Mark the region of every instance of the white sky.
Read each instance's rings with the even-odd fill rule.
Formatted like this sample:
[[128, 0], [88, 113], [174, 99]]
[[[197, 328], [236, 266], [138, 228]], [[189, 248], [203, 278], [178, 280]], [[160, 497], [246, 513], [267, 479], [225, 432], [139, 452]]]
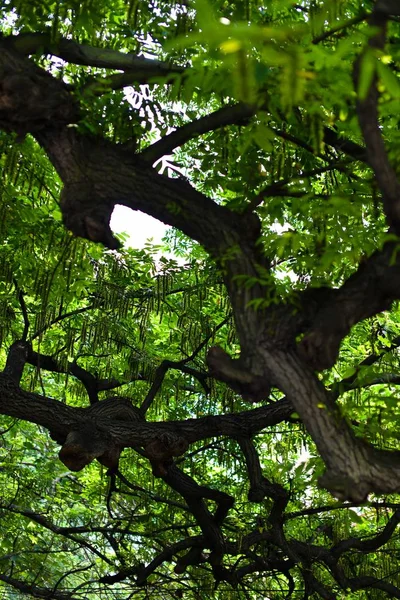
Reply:
[[140, 211], [135, 211], [123, 206], [117, 205], [113, 212], [110, 225], [113, 233], [121, 233], [125, 232], [129, 234], [129, 238], [125, 243], [126, 246], [137, 248], [143, 248], [148, 238], [155, 244], [160, 244], [163, 236], [165, 235], [167, 229], [166, 225], [150, 216], [145, 214]]

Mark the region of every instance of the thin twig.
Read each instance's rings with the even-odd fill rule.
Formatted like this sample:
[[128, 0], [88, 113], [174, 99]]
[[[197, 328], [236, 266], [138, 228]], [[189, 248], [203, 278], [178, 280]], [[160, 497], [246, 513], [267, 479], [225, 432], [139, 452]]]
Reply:
[[24, 323], [24, 327], [21, 339], [22, 341], [26, 341], [30, 324], [29, 321], [28, 313], [26, 305], [24, 298], [24, 295], [22, 291], [19, 287], [17, 282], [16, 279], [13, 279], [14, 284], [18, 295], [18, 299], [21, 307]]
[[317, 44], [333, 35], [337, 32], [357, 24], [367, 19], [369, 15], [366, 11], [359, 13], [361, 14], [353, 18], [341, 23], [313, 39], [312, 42], [313, 44]]

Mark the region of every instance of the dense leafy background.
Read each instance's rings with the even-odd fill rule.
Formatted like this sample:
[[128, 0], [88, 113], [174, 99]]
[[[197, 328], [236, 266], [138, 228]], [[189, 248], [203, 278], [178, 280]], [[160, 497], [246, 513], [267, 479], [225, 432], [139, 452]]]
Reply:
[[[358, 1], [226, 1], [182, 3], [105, 0], [98, 2], [25, 2], [2, 1], [0, 16], [3, 34], [50, 30], [55, 41], [60, 35], [101, 48], [144, 54], [192, 68], [165, 87], [164, 81], [107, 91], [110, 70], [79, 66], [40, 56], [37, 62], [73, 86], [85, 110], [79, 128], [140, 149], [172, 130], [233, 100], [259, 103], [261, 109], [250, 123], [223, 128], [194, 139], [158, 164], [173, 177], [187, 177], [199, 190], [240, 211], [268, 186], [279, 182], [257, 209], [264, 225], [262, 242], [275, 259], [273, 272], [282, 295], [292, 301], [296, 289], [340, 284], [355, 268], [362, 257], [384, 242], [386, 226], [379, 212], [372, 173], [362, 164], [323, 146], [324, 126], [336, 127], [339, 137], [362, 143], [354, 107], [353, 63], [369, 31], [360, 16], [372, 3]], [[197, 245], [178, 232], [170, 233], [165, 248], [123, 249], [119, 254], [74, 237], [65, 230], [58, 205], [59, 181], [45, 155], [30, 136], [21, 141], [3, 132], [0, 137], [1, 164], [0, 332], [3, 363], [10, 343], [22, 336], [24, 305], [30, 322], [29, 336], [35, 349], [58, 360], [65, 368], [73, 360], [100, 378], [114, 379], [123, 384], [117, 391], [140, 405], [162, 360], [179, 361], [195, 353], [191, 366], [203, 372], [207, 347], [217, 343], [235, 355], [235, 335], [221, 274]], [[194, 568], [179, 578], [166, 562], [142, 590], [134, 590], [129, 580], [108, 587], [100, 578], [123, 567], [146, 564], [164, 547], [195, 531], [179, 497], [153, 476], [147, 460], [126, 449], [120, 466], [125, 478], [109, 498], [109, 480], [97, 462], [74, 475], [57, 460], [57, 445], [35, 425], [1, 417], [0, 467], [1, 511], [0, 568], [5, 575], [47, 588], [74, 591], [73, 598], [286, 598], [288, 581], [283, 577], [250, 576], [245, 587], [234, 590], [222, 583], [216, 590], [208, 568]], [[282, 424], [256, 437], [263, 468], [271, 479], [291, 490], [285, 528], [287, 536], [328, 546], [352, 535], [370, 536], [384, 527], [398, 498], [384, 498], [361, 507], [341, 506], [315, 484], [323, 465], [299, 422]], [[357, 434], [384, 448], [398, 448], [399, 315], [396, 309], [357, 325], [342, 345], [338, 365], [322, 375], [327, 386], [337, 386], [340, 401]], [[232, 440], [211, 440], [191, 447], [181, 464], [197, 481], [229, 492], [237, 500], [225, 523], [234, 538], [265, 525], [268, 502], [258, 505], [247, 502], [243, 459]], [[181, 419], [248, 409], [248, 405], [224, 385], [212, 383], [208, 395], [195, 377], [170, 369], [147, 417], [152, 420]], [[398, 121], [399, 81], [389, 64], [399, 62], [400, 42], [398, 22], [390, 24], [391, 56], [380, 57], [381, 121], [389, 153], [396, 166], [400, 155]], [[88, 405], [83, 385], [67, 373], [54, 373], [27, 366], [22, 386], [78, 406]], [[354, 552], [342, 566], [348, 575], [371, 573], [400, 586], [398, 537], [396, 533], [383, 548], [368, 555]], [[380, 599], [382, 590], [337, 591], [337, 598]], [[336, 583], [317, 564], [314, 574], [334, 591]], [[17, 598], [21, 592], [2, 587], [2, 598]], [[101, 96], [89, 83], [98, 79], [103, 87]], [[363, 71], [360, 88], [368, 81], [368, 64]], [[337, 27], [339, 33], [322, 39], [323, 33]], [[168, 248], [180, 261], [161, 256]], [[375, 353], [374, 364], [359, 365]], [[353, 380], [348, 391], [343, 386], [346, 378]], [[303, 598], [301, 585], [292, 597]], [[275, 299], [263, 298], [263, 307]]]

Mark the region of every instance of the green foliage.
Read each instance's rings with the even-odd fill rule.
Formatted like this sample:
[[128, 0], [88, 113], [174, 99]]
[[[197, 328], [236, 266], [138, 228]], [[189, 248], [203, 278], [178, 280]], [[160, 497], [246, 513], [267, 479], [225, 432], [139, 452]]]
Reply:
[[[340, 159], [336, 151], [325, 152], [324, 131], [327, 126], [354, 143], [362, 144], [354, 107], [356, 94], [363, 100], [375, 75], [381, 90], [380, 116], [389, 154], [399, 168], [398, 102], [400, 95], [398, 73], [389, 67], [400, 57], [400, 31], [393, 26], [393, 56], [364, 52], [356, 92], [352, 81], [354, 60], [372, 32], [362, 20], [354, 27], [355, 20], [370, 3], [358, 1], [227, 1], [182, 3], [109, 0], [79, 2], [22, 0], [3, 3], [0, 15], [3, 34], [49, 31], [54, 42], [61, 36], [98, 47], [149, 55], [191, 68], [188, 74], [176, 75], [166, 91], [164, 79], [115, 91], [109, 85], [110, 70], [36, 59], [72, 86], [84, 110], [79, 128], [140, 150], [165, 133], [234, 101], [256, 104], [260, 109], [250, 122], [218, 129], [189, 141], [159, 166], [173, 176], [182, 172], [199, 190], [239, 212], [258, 199], [257, 212], [263, 224], [262, 245], [274, 259], [272, 273], [282, 297], [295, 306], [295, 291], [307, 287], [338, 286], [354, 271], [363, 255], [368, 256], [387, 239], [384, 218], [376, 213], [379, 200], [370, 170], [361, 162]], [[141, 251], [126, 247], [119, 253], [103, 250], [97, 245], [73, 237], [64, 228], [58, 203], [61, 183], [43, 153], [31, 136], [17, 142], [13, 136], [0, 133], [0, 339], [2, 364], [11, 343], [23, 335], [25, 306], [30, 324], [27, 336], [36, 351], [56, 358], [62, 370], [55, 373], [31, 366], [25, 370], [23, 387], [76, 406], [87, 406], [86, 388], [64, 371], [73, 360], [99, 378], [119, 381], [118, 394], [129, 396], [140, 406], [162, 360], [178, 361], [195, 354], [192, 367], [204, 372], [206, 349], [217, 343], [234, 355], [238, 346], [222, 275], [200, 247], [177, 231], [168, 234], [161, 252], [173, 252], [177, 260], [160, 257], [159, 248], [149, 246]], [[152, 575], [146, 588], [132, 595], [129, 579], [111, 587], [100, 586], [102, 575], [150, 562], [165, 547], [198, 530], [179, 497], [153, 476], [147, 460], [128, 449], [124, 452], [120, 468], [133, 487], [120, 484], [106, 512], [109, 480], [97, 463], [74, 475], [56, 459], [58, 445], [33, 424], [1, 417], [0, 468], [2, 530], [0, 554], [18, 579], [51, 589], [55, 586], [84, 598], [181, 598], [244, 598], [286, 598], [287, 579], [253, 576], [249, 592], [222, 584], [216, 590], [210, 572], [198, 566], [178, 579], [168, 562]], [[391, 514], [388, 508], [376, 508], [373, 503], [352, 509], [338, 504], [316, 484], [323, 466], [312, 443], [294, 415], [294, 422], [269, 429], [255, 438], [264, 470], [272, 480], [292, 491], [285, 524], [287, 536], [321, 545], [335, 544], [352, 535], [370, 536], [383, 529]], [[357, 325], [342, 345], [336, 368], [321, 375], [325, 384], [340, 394], [340, 402], [357, 435], [387, 449], [399, 449], [399, 308]], [[227, 529], [236, 537], [269, 526], [264, 517], [268, 505], [249, 503], [243, 483], [244, 461], [233, 440], [193, 444], [181, 465], [199, 483], [230, 492], [236, 501], [227, 519]], [[213, 383], [209, 395], [194, 376], [170, 369], [148, 415], [149, 420], [180, 420], [249, 409], [242, 398], [224, 385]], [[390, 558], [399, 554], [398, 539], [393, 537], [382, 552], [356, 553], [343, 568], [349, 576], [370, 571], [397, 584], [400, 578]], [[319, 566], [314, 572], [337, 597], [359, 600], [381, 598], [381, 590], [342, 591]], [[85, 94], [86, 84], [100, 78], [105, 94]], [[254, 304], [255, 311], [270, 308], [275, 300], [267, 295]], [[265, 272], [251, 280], [237, 280], [243, 287], [266, 283]], [[340, 33], [318, 43], [321, 34], [337, 27]], [[373, 363], [359, 366], [371, 353], [377, 357]], [[17, 598], [4, 583], [4, 598]], [[295, 582], [301, 580], [298, 570], [292, 569]], [[390, 507], [399, 499], [387, 498]]]

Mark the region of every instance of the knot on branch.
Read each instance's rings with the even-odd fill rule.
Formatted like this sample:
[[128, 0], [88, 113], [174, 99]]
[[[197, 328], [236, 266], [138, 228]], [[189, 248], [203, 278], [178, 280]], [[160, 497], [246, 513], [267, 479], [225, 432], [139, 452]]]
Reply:
[[29, 132], [33, 133], [50, 126], [58, 126], [78, 121], [79, 116], [77, 106], [68, 92], [64, 83], [55, 79], [46, 72], [42, 72], [30, 63], [14, 56], [8, 51], [1, 49], [0, 63], [7, 66], [0, 67], [0, 120], [1, 128], [10, 131], [15, 131], [20, 137]]
[[29, 343], [22, 340], [20, 340], [13, 343], [10, 347], [7, 357], [6, 365], [4, 370], [4, 374], [12, 379], [15, 383], [19, 384], [21, 380], [23, 372], [24, 367], [27, 361], [30, 348]]
[[118, 462], [120, 453], [120, 449], [112, 441], [110, 437], [103, 431], [98, 430], [94, 422], [87, 422], [74, 431], [69, 432], [63, 445], [59, 453], [60, 460], [72, 471], [79, 471], [92, 462], [97, 457], [102, 464], [111, 469], [118, 468]]
[[251, 372], [243, 363], [243, 359], [232, 359], [220, 346], [214, 346], [209, 349], [206, 359], [210, 374], [217, 379], [226, 383], [246, 400], [253, 402], [260, 402], [268, 398], [270, 393], [270, 385], [264, 376], [254, 376]]
[[106, 200], [96, 191], [94, 184], [86, 180], [66, 184], [61, 193], [60, 203], [64, 224], [75, 236], [82, 237], [94, 242], [100, 242], [110, 249], [115, 250], [120, 247], [120, 243], [113, 235], [109, 225], [112, 213], [115, 204]]
[[259, 503], [263, 501], [265, 497], [270, 497], [276, 502], [287, 503], [289, 499], [287, 491], [279, 484], [270, 482], [267, 478], [263, 477], [255, 484], [251, 485], [248, 494], [248, 499], [250, 502]]
[[91, 406], [88, 411], [88, 419], [68, 434], [59, 453], [59, 458], [70, 470], [79, 471], [95, 459], [108, 468], [110, 475], [118, 470], [119, 460], [122, 448], [104, 428], [97, 423], [98, 419], [126, 422], [144, 420], [138, 408], [132, 405], [131, 400], [125, 397], [110, 397]]
[[177, 562], [174, 568], [174, 572], [177, 574], [182, 574], [186, 571], [188, 566], [195, 565], [199, 565], [206, 562], [207, 558], [203, 551], [203, 545], [194, 546], [183, 556], [178, 558]]
[[179, 435], [171, 432], [165, 432], [150, 440], [144, 447], [145, 452], [152, 465], [154, 476], [158, 477], [167, 476], [168, 468], [173, 462], [173, 457], [183, 455], [189, 447], [189, 445], [186, 439]]
[[340, 345], [343, 336], [342, 332], [329, 332], [317, 330], [311, 332], [304, 337], [298, 345], [299, 355], [313, 370], [319, 371], [330, 368], [336, 363], [338, 357]]

